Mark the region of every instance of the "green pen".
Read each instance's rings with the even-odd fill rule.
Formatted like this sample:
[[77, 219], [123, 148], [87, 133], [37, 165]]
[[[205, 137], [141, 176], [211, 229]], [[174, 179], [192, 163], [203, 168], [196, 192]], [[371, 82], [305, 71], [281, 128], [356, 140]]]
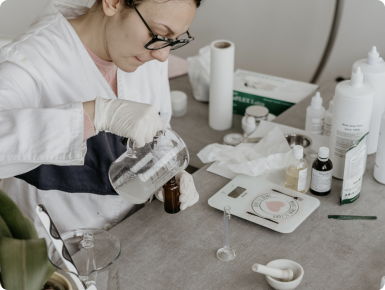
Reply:
[[344, 215], [328, 215], [329, 220], [330, 219], [347, 220], [375, 220], [378, 218], [375, 216], [362, 216]]

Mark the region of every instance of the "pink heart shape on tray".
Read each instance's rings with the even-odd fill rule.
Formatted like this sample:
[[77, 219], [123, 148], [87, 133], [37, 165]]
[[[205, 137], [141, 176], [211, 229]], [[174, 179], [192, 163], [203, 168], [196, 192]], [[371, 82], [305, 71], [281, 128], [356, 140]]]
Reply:
[[266, 205], [269, 210], [273, 212], [279, 212], [281, 208], [281, 207], [285, 206], [285, 203], [280, 201], [268, 201], [270, 202], [266, 202]]

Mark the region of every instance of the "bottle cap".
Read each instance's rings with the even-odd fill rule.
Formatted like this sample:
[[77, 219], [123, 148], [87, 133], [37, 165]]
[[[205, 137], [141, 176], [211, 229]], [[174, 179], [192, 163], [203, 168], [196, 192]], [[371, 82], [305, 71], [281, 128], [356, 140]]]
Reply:
[[246, 110], [245, 115], [254, 117], [256, 121], [265, 120], [267, 120], [268, 114], [269, 116], [269, 111], [267, 107], [254, 105], [246, 108]]
[[328, 111], [331, 113], [333, 113], [334, 102], [332, 99], [329, 103], [329, 106]]
[[223, 141], [224, 144], [227, 145], [235, 146], [239, 144], [244, 141], [243, 140], [244, 138], [242, 134], [236, 133], [229, 133], [224, 136]]
[[351, 85], [354, 87], [361, 87], [363, 83], [363, 75], [361, 69], [361, 67], [357, 67], [356, 71], [353, 71], [351, 77]]
[[383, 60], [380, 56], [376, 48], [376, 46], [373, 46], [371, 50], [368, 54], [367, 60], [367, 64], [372, 65], [378, 64], [379, 63], [383, 61]]
[[320, 92], [317, 92], [315, 96], [312, 97], [311, 106], [312, 108], [316, 109], [320, 109], [322, 106], [323, 99], [321, 97]]
[[296, 145], [295, 147], [294, 145], [293, 151], [293, 155], [295, 159], [299, 159], [303, 158], [303, 147], [300, 145]]
[[320, 147], [319, 149], [319, 153], [318, 155], [320, 159], [328, 159], [329, 155], [329, 148], [327, 147]]

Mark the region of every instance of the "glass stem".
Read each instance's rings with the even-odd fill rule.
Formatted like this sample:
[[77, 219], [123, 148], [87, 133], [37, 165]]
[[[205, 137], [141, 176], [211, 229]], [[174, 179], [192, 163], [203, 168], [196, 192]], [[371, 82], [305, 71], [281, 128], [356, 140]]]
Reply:
[[96, 278], [97, 273], [95, 271], [94, 273], [90, 275], [90, 271], [96, 270], [96, 265], [93, 247], [94, 247], [94, 241], [93, 234], [90, 234], [86, 233], [85, 235], [84, 233], [82, 244], [85, 249], [86, 253], [86, 268], [87, 280], [86, 282], [87, 286], [94, 284], [95, 284], [96, 280], [97, 276]]
[[231, 218], [230, 207], [228, 206], [227, 205], [224, 209], [224, 228], [223, 239], [224, 247], [227, 251], [230, 247], [230, 238], [229, 223]]

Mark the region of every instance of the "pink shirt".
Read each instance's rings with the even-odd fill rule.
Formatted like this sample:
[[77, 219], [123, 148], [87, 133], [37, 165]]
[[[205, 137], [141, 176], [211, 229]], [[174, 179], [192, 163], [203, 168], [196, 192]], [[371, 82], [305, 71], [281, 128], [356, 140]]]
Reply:
[[[101, 59], [91, 51], [88, 47], [83, 44], [92, 59], [99, 70], [110, 86], [116, 96], [117, 96], [117, 66], [112, 62], [106, 61]], [[84, 141], [91, 137], [95, 135], [93, 124], [90, 118], [84, 109], [83, 111], [84, 121], [83, 141]]]
[[117, 69], [118, 69], [115, 63], [111, 61], [106, 61], [101, 59], [91, 51], [88, 47], [84, 45], [84, 46], [92, 59], [99, 70], [108, 83], [115, 94], [117, 97]]

